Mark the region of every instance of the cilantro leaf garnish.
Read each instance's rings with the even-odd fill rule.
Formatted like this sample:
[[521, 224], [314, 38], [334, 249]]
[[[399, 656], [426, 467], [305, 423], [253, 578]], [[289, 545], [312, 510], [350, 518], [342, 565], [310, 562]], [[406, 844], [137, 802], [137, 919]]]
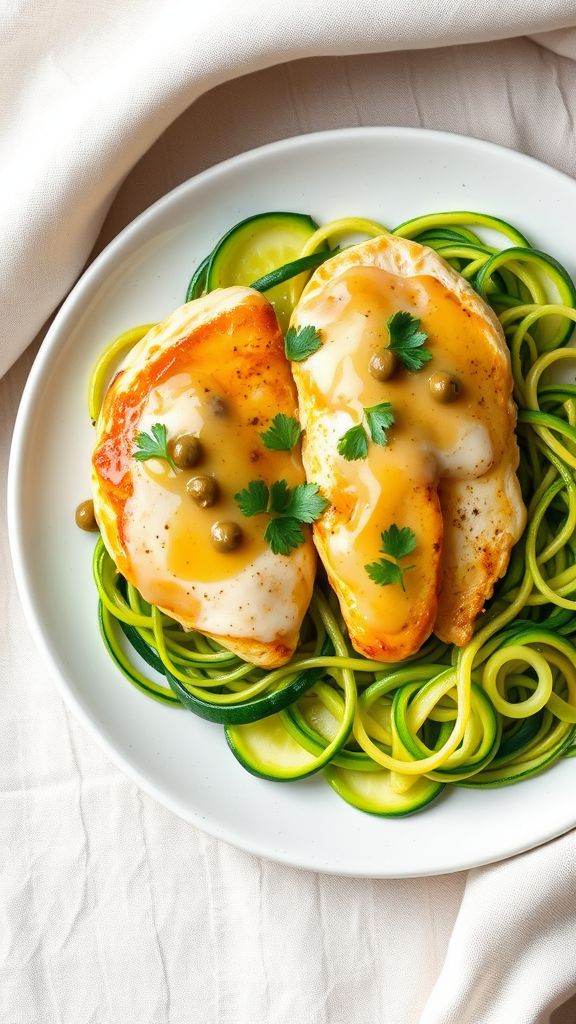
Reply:
[[298, 422], [295, 418], [280, 413], [275, 416], [267, 430], [259, 433], [265, 447], [271, 450], [282, 451], [289, 451], [296, 445], [301, 435], [301, 428]]
[[382, 532], [380, 553], [385, 556], [378, 561], [364, 566], [365, 570], [372, 581], [380, 586], [399, 585], [405, 591], [404, 574], [414, 568], [414, 565], [406, 566], [399, 566], [398, 561], [414, 551], [416, 547], [416, 535], [410, 528], [406, 527], [399, 528], [394, 522], [387, 531]]
[[290, 491], [288, 502], [284, 510], [286, 515], [291, 516], [301, 522], [310, 524], [317, 520], [330, 504], [319, 492], [318, 485], [313, 483], [298, 484]]
[[386, 446], [387, 442], [387, 430], [392, 426], [395, 421], [394, 414], [392, 410], [392, 404], [388, 402], [384, 402], [375, 406], [367, 408], [364, 410], [369, 431], [373, 442], [382, 446]]
[[263, 513], [267, 511], [269, 500], [269, 488], [260, 478], [249, 482], [246, 488], [235, 494], [234, 498], [244, 516], [249, 517]]
[[307, 325], [299, 329], [289, 328], [285, 338], [285, 350], [286, 356], [289, 360], [299, 362], [304, 360], [314, 353], [321, 347], [322, 343], [319, 331], [312, 325]]
[[304, 540], [304, 536], [300, 524], [296, 518], [288, 516], [277, 517], [270, 520], [267, 525], [264, 536], [266, 541], [274, 554], [288, 555], [292, 549], [300, 545]]
[[388, 530], [384, 531], [381, 536], [382, 544], [381, 552], [397, 559], [403, 558], [414, 551], [416, 546], [416, 536], [413, 530], [408, 527], [398, 527], [396, 523], [392, 523]]
[[337, 452], [344, 458], [349, 461], [355, 461], [366, 458], [368, 453], [368, 441], [365, 429], [361, 423], [347, 430], [340, 438], [337, 444]]
[[139, 461], [146, 461], [153, 458], [163, 459], [168, 462], [169, 466], [176, 471], [176, 467], [168, 451], [167, 433], [165, 424], [158, 422], [152, 425], [150, 434], [141, 431], [136, 438], [136, 448], [133, 453], [133, 457]]
[[284, 479], [271, 483], [270, 489], [262, 480], [252, 480], [246, 488], [238, 492], [234, 497], [242, 513], [246, 516], [265, 514], [269, 517], [264, 536], [274, 554], [286, 555], [294, 548], [300, 545], [305, 540], [301, 524], [311, 524], [321, 516], [329, 504], [319, 493], [318, 484], [300, 484], [290, 488]]
[[432, 357], [432, 353], [423, 347], [429, 336], [424, 332], [419, 330], [421, 320], [414, 318], [408, 311], [397, 311], [388, 319], [387, 324], [390, 339], [387, 347], [392, 351], [410, 372], [419, 372]]

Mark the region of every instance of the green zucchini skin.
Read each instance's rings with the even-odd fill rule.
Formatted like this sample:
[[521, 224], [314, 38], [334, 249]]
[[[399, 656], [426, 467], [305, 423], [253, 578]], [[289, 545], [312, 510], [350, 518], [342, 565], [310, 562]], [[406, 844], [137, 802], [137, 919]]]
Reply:
[[[281, 717], [288, 732], [307, 750], [311, 753], [320, 754], [325, 750], [328, 744], [328, 740], [308, 724], [305, 719], [298, 711], [298, 706], [296, 702], [281, 713]], [[348, 750], [343, 744], [332, 757], [330, 762], [340, 767], [358, 771], [375, 771], [374, 761], [364, 751]]]
[[[486, 727], [482, 743], [474, 756], [468, 762], [453, 768], [437, 769], [429, 774], [429, 778], [446, 783], [452, 783], [482, 771], [497, 755], [501, 739], [501, 722], [489, 698], [477, 684], [471, 683], [472, 693], [477, 706], [481, 708]], [[415, 759], [425, 756], [429, 753], [416, 736], [406, 727], [405, 716], [411, 694], [418, 688], [418, 684], [407, 684], [396, 691], [391, 709], [395, 728], [403, 745]]]
[[251, 724], [225, 727], [226, 739], [231, 750], [239, 761], [251, 774], [264, 779], [280, 781], [292, 781], [310, 776], [331, 763], [343, 764], [348, 767], [365, 768], [365, 761], [370, 761], [366, 754], [341, 751], [348, 740], [353, 726], [353, 713], [338, 722], [332, 737], [327, 738], [308, 726], [304, 719], [295, 715], [296, 701], [290, 707], [266, 719]]
[[[184, 685], [163, 666], [168, 683], [175, 694], [186, 708], [205, 720], [229, 726], [253, 723], [282, 711], [310, 689], [322, 677], [322, 669], [310, 668], [298, 673], [291, 682], [279, 689], [247, 701], [221, 705], [197, 697], [189, 692]], [[321, 655], [333, 654], [332, 642], [326, 637], [322, 646]]]
[[[468, 778], [464, 780], [457, 780], [455, 784], [461, 787], [475, 789], [489, 789], [498, 788], [524, 781], [540, 773], [550, 766], [564, 754], [573, 743], [576, 733], [576, 727], [569, 728], [564, 737], [555, 747], [527, 766], [511, 764], [498, 769], [497, 762], [491, 766], [492, 770], [483, 775]], [[517, 758], [522, 748], [516, 754]]]
[[340, 797], [355, 808], [376, 816], [396, 818], [410, 815], [419, 811], [436, 800], [444, 788], [443, 783], [421, 777], [408, 792], [400, 794], [394, 792], [390, 784], [390, 772], [383, 769], [371, 773], [350, 771], [331, 764], [325, 770], [324, 774], [331, 787]]
[[135, 650], [152, 669], [160, 674], [164, 675], [165, 671], [164, 665], [155, 651], [141, 636], [137, 629], [120, 620], [119, 623], [120, 628], [129, 642]]
[[320, 251], [304, 257], [299, 257], [303, 247], [319, 227], [310, 215], [295, 212], [273, 211], [253, 215], [236, 224], [220, 238], [211, 253], [202, 260], [190, 280], [186, 294], [187, 302], [215, 289], [237, 285], [249, 286], [266, 293], [275, 310], [282, 329], [287, 330], [291, 309], [290, 292], [282, 287], [294, 277], [309, 273], [329, 257], [326, 245], [320, 245]]
[[[472, 211], [451, 211], [423, 215], [403, 222], [392, 232], [406, 238], [414, 238], [426, 231], [450, 230], [462, 232], [462, 225], [475, 225], [495, 231], [505, 236], [517, 246], [522, 247], [530, 247], [530, 243], [524, 234], [508, 222], [500, 218]], [[467, 237], [471, 238], [472, 232], [466, 231]]]
[[284, 265], [253, 282], [250, 287], [263, 293], [305, 272], [315, 269], [336, 254], [337, 250], [321, 251], [300, 258]]
[[100, 634], [108, 654], [115, 665], [128, 681], [136, 688], [152, 699], [168, 705], [178, 707], [179, 703], [175, 695], [165, 688], [147, 679], [125, 658], [121, 659], [119, 650], [114, 638], [109, 614], [99, 601], [98, 618]]
[[186, 293], [185, 301], [189, 302], [201, 296], [206, 291], [207, 274], [212, 253], [211, 253], [203, 259], [192, 276], [189, 283]]
[[183, 684], [165, 669], [165, 675], [172, 690], [186, 708], [205, 720], [225, 725], [240, 725], [254, 722], [281, 711], [307, 691], [318, 680], [321, 670], [317, 669], [309, 669], [299, 674], [291, 683], [276, 691], [249, 701], [233, 703], [223, 706], [202, 700], [189, 693]]
[[240, 241], [242, 236], [246, 237], [250, 234], [256, 234], [269, 226], [289, 232], [296, 230], [304, 236], [313, 234], [317, 229], [318, 225], [310, 215], [283, 211], [278, 212], [274, 211], [257, 214], [239, 222], [223, 235], [213, 250], [208, 263], [206, 283], [206, 287], [209, 292], [217, 287], [222, 287], [231, 282], [227, 282], [223, 274], [223, 265], [225, 257], [233, 251]]
[[[242, 766], [254, 776], [271, 781], [293, 781], [308, 777], [323, 768], [321, 754], [312, 754], [296, 741], [284, 726], [281, 714], [278, 713], [260, 721], [244, 725], [226, 726], [224, 731], [229, 748]], [[267, 757], [254, 748], [254, 737], [260, 740], [260, 747], [267, 745], [270, 752]]]

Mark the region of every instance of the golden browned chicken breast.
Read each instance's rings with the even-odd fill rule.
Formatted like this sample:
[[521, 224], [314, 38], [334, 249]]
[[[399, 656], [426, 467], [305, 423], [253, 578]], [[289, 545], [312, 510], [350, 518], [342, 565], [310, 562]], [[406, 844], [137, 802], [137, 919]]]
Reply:
[[305, 289], [291, 321], [295, 331], [316, 328], [318, 349], [306, 358], [292, 364], [298, 390], [301, 422], [306, 431], [303, 456], [306, 473], [319, 483], [331, 507], [314, 526], [315, 543], [337, 595], [355, 649], [381, 661], [402, 660], [417, 651], [433, 629], [441, 639], [461, 645], [471, 636], [476, 618], [508, 563], [510, 550], [524, 528], [525, 512], [516, 475], [519, 456], [514, 432], [516, 419], [507, 346], [495, 315], [464, 280], [433, 251], [414, 242], [385, 235], [346, 250], [318, 268]]
[[311, 597], [315, 571], [315, 554], [308, 528], [303, 527], [305, 540], [286, 555], [274, 554], [264, 539], [267, 516], [244, 517], [233, 496], [256, 479], [268, 484], [284, 478], [291, 487], [305, 480], [299, 452], [268, 450], [260, 435], [278, 413], [297, 416], [295, 390], [274, 311], [263, 296], [248, 288], [235, 287], [216, 291], [178, 309], [133, 348], [108, 390], [99, 422], [93, 460], [93, 500], [104, 543], [120, 571], [149, 602], [158, 606], [186, 627], [200, 630], [249, 661], [262, 666], [278, 666], [288, 661], [297, 645], [300, 627]]

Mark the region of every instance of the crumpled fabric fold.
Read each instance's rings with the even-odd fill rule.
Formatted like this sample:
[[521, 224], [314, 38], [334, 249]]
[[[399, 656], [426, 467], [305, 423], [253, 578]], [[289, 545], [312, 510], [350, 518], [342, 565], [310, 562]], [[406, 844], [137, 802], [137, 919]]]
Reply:
[[5, 5], [0, 17], [3, 54], [0, 112], [0, 280], [0, 320], [4, 327], [0, 353], [0, 376], [18, 357], [72, 285], [87, 258], [115, 192], [129, 170], [169, 124], [199, 96], [217, 84], [262, 68], [301, 57], [415, 49], [555, 31], [553, 45], [558, 46], [558, 33], [576, 25], [576, 15], [572, 0], [521, 3], [487, 0], [480, 5], [471, 0], [438, 4], [437, 0], [332, 1], [326, 18], [326, 0], [297, 0], [288, 5], [272, 0], [213, 0], [205, 5], [178, 0], [126, 0], [121, 4], [107, 0], [88, 6], [71, 0], [22, 1]]

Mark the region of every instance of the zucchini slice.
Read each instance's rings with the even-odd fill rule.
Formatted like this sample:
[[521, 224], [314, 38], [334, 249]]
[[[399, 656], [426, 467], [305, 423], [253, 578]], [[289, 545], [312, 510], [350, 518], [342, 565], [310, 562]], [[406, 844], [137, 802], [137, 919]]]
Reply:
[[[337, 733], [338, 723], [314, 693], [321, 688], [323, 684], [317, 684], [309, 693], [311, 700], [307, 711], [303, 713], [300, 709], [306, 698], [296, 702], [281, 713], [281, 717], [286, 729], [299, 744], [307, 750], [320, 756]], [[348, 750], [343, 743], [330, 758], [331, 763], [340, 767], [361, 771], [374, 771], [374, 760], [363, 751]]]
[[193, 300], [204, 294], [206, 287], [207, 274], [211, 256], [211, 253], [203, 259], [196, 269], [189, 283], [186, 295], [186, 303]]
[[[234, 755], [244, 768], [257, 777], [275, 781], [291, 781], [308, 777], [323, 768], [330, 762], [331, 766], [344, 768], [352, 772], [369, 772], [374, 774], [374, 762], [363, 752], [346, 750], [342, 748], [349, 735], [349, 726], [338, 723], [331, 724], [329, 737], [307, 727], [305, 717], [295, 714], [296, 703], [284, 711], [256, 722], [244, 725], [226, 726], [225, 733], [228, 744]], [[332, 743], [340, 732], [336, 742]]]
[[[336, 715], [331, 714], [323, 702], [312, 695], [312, 704], [321, 717], [321, 731], [309, 727], [305, 718], [301, 716], [299, 721], [295, 716], [296, 703], [278, 714], [252, 724], [229, 726], [225, 729], [227, 741], [233, 753], [244, 767], [253, 774], [263, 778], [281, 781], [288, 781], [303, 778], [316, 772], [331, 762], [339, 763], [340, 751], [349, 738], [353, 722], [355, 699], [348, 690], [343, 698], [321, 682], [317, 684], [319, 692], [330, 695], [330, 704]], [[351, 751], [343, 763], [348, 767], [356, 767], [357, 762]], [[358, 754], [362, 766], [364, 755]]]
[[[206, 275], [206, 290], [235, 285], [249, 285], [275, 270], [299, 258], [304, 245], [317, 229], [317, 223], [308, 215], [288, 212], [269, 212], [250, 217], [235, 225], [218, 243], [212, 253]], [[292, 286], [285, 281], [277, 284], [265, 293], [274, 308], [282, 328], [286, 332], [292, 309]]]
[[308, 752], [287, 730], [279, 713], [250, 724], [225, 727], [225, 733], [227, 742], [235, 757], [246, 770], [257, 777], [275, 781], [290, 781], [303, 778], [315, 772], [324, 765], [320, 754]]
[[398, 817], [411, 814], [421, 809], [435, 799], [444, 787], [442, 783], [422, 777], [406, 792], [400, 794], [393, 788], [391, 778], [392, 773], [385, 769], [370, 772], [350, 770], [331, 765], [325, 769], [325, 775], [330, 785], [341, 798], [358, 809], [374, 815], [388, 817]]
[[298, 698], [318, 680], [321, 670], [309, 669], [300, 673], [289, 683], [275, 690], [253, 699], [222, 704], [195, 696], [176, 678], [165, 668], [166, 678], [172, 690], [186, 708], [206, 720], [226, 725], [236, 725], [251, 723], [275, 714], [289, 705]]

